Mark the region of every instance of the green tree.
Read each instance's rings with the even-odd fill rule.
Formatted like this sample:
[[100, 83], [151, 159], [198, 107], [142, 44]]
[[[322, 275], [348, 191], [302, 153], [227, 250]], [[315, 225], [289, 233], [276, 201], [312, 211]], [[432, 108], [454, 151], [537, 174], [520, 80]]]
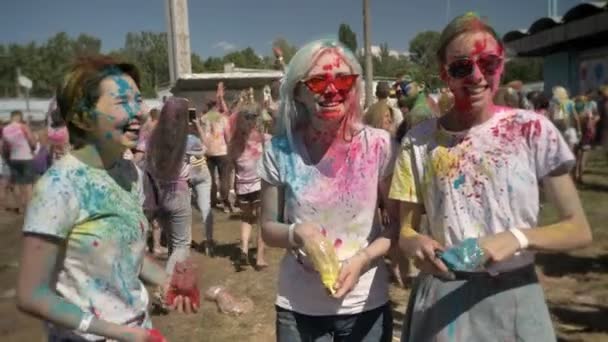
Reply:
[[141, 80], [141, 92], [146, 97], [156, 97], [156, 90], [159, 86], [167, 84], [170, 80], [169, 69], [168, 56], [167, 37], [166, 33], [158, 33], [145, 31], [137, 33], [130, 32], [126, 35], [124, 48], [119, 53], [128, 61], [138, 66], [142, 75]]
[[201, 73], [205, 71], [204, 61], [202, 59], [198, 54], [192, 52], [191, 56], [191, 60], [192, 72], [195, 73]]
[[339, 40], [342, 43], [346, 46], [355, 54], [357, 54], [357, 40], [356, 35], [352, 30], [348, 24], [346, 24], [342, 23], [339, 28], [338, 34]]
[[503, 78], [503, 82], [506, 83], [510, 82], [514, 80], [519, 80], [525, 83], [541, 81], [543, 78], [543, 63], [542, 58], [524, 58], [518, 57], [510, 60], [505, 64], [505, 70]]
[[223, 71], [224, 63], [222, 58], [214, 57], [210, 57], [205, 60], [205, 61], [203, 65], [204, 67], [204, 71], [207, 72], [219, 72]]
[[440, 81], [438, 73], [439, 71], [439, 64], [437, 60], [436, 55], [439, 45], [440, 33], [433, 31], [425, 31], [416, 35], [410, 42], [409, 49], [412, 61], [420, 68], [416, 70], [419, 75], [416, 81], [423, 82], [431, 87], [435, 87], [439, 85]]
[[278, 47], [283, 53], [283, 55], [285, 63], [289, 63], [289, 62], [293, 56], [297, 51], [297, 47], [294, 46], [289, 43], [285, 38], [279, 37], [274, 40], [272, 46], [274, 47]]

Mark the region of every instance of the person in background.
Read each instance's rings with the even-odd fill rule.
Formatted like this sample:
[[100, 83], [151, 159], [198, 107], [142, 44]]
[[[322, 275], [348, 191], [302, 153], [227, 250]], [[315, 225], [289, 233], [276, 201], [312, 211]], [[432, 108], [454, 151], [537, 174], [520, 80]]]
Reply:
[[381, 81], [377, 84], [375, 93], [377, 101], [366, 110], [378, 111], [372, 107], [377, 106], [390, 106], [393, 110], [393, 123], [394, 127], [393, 131], [395, 131], [398, 126], [403, 120], [403, 115], [399, 109], [393, 107], [389, 98], [392, 90], [390, 84], [385, 81]]
[[262, 179], [262, 234], [266, 245], [286, 249], [279, 271], [276, 326], [277, 341], [326, 341], [337, 340], [370, 342], [392, 340], [392, 314], [388, 298], [388, 274], [383, 258], [389, 250], [396, 233], [396, 227], [383, 228], [377, 217], [377, 200], [391, 174], [393, 155], [393, 145], [389, 133], [362, 124], [360, 65], [350, 50], [335, 40], [318, 40], [305, 45], [291, 59], [281, 88], [280, 113], [276, 134], [265, 146], [262, 159], [258, 165], [258, 174]]
[[214, 254], [216, 244], [214, 240], [213, 227], [213, 216], [210, 199], [211, 191], [212, 178], [206, 163], [205, 152], [206, 148], [203, 141], [198, 137], [204, 136], [204, 132], [198, 117], [190, 124], [191, 131], [188, 137], [186, 148], [186, 154], [190, 168], [190, 178], [189, 183], [196, 200], [196, 203], [200, 212], [204, 229], [205, 241], [199, 244], [199, 250], [212, 258]]
[[23, 113], [17, 110], [10, 113], [10, 123], [2, 129], [2, 134], [4, 145], [3, 147], [8, 151], [8, 163], [10, 170], [10, 184], [14, 192], [17, 203], [16, 213], [23, 213], [32, 195], [32, 187], [35, 180], [35, 172], [33, 164], [33, 150], [36, 145], [36, 140], [28, 125], [23, 122]]
[[[569, 171], [574, 164], [574, 157], [560, 133], [548, 119], [530, 111], [496, 106], [493, 102], [504, 69], [505, 49], [494, 29], [473, 12], [452, 19], [441, 34], [437, 54], [442, 79], [455, 95], [455, 107], [442, 117], [428, 120], [412, 128], [403, 140], [393, 175], [389, 198], [400, 201], [401, 230], [400, 245], [406, 256], [414, 259], [421, 272], [412, 289], [403, 325], [402, 341], [556, 341], [551, 319], [534, 266], [534, 252], [558, 253], [589, 245], [593, 237]], [[539, 180], [558, 212], [558, 222], [539, 226]], [[423, 212], [428, 216], [428, 227], [421, 230], [420, 221]]]
[[[160, 111], [156, 108], [152, 108], [149, 112], [147, 118], [144, 123], [141, 129], [140, 136], [137, 146], [133, 150], [133, 159], [136, 165], [141, 165], [142, 161], [145, 160], [145, 157], [147, 149], [147, 145], [151, 135], [158, 122]], [[166, 101], [166, 99], [163, 99], [163, 105]]]
[[531, 103], [533, 109], [536, 113], [546, 117], [548, 116], [549, 103], [549, 99], [547, 97], [543, 92], [539, 91], [532, 91], [527, 94], [528, 103]]
[[494, 103], [498, 106], [508, 107], [513, 108], [520, 108], [520, 99], [519, 95], [515, 89], [510, 87], [500, 87], [496, 93], [494, 100]]
[[549, 117], [551, 120], [562, 134], [571, 150], [574, 151], [576, 146], [580, 142], [581, 129], [579, 117], [575, 110], [574, 103], [569, 97], [568, 92], [564, 87], [556, 86], [552, 88], [553, 95], [549, 107]]
[[574, 101], [574, 106], [580, 122], [581, 130], [581, 138], [576, 150], [576, 165], [574, 173], [575, 182], [582, 183], [583, 179], [583, 176], [589, 153], [596, 138], [597, 128], [597, 124], [600, 118], [598, 110], [597, 103], [586, 96], [583, 95], [575, 97]]
[[190, 102], [184, 98], [168, 97], [161, 110], [158, 122], [148, 140], [144, 168], [147, 176], [145, 180], [146, 200], [144, 207], [149, 221], [157, 220], [164, 234], [168, 237], [169, 249], [169, 257], [166, 267], [166, 272], [171, 275], [176, 264], [189, 258], [191, 241], [192, 216], [191, 197], [188, 183], [190, 175], [190, 169], [186, 159], [186, 146], [188, 133], [189, 115], [188, 110]]
[[608, 85], [605, 85], [599, 88], [598, 107], [598, 113], [600, 117], [598, 132], [600, 136], [598, 138], [601, 145], [604, 149], [606, 156], [607, 161], [608, 159]]
[[204, 136], [202, 138], [206, 145], [207, 149], [206, 153], [207, 165], [213, 181], [211, 191], [211, 203], [212, 207], [216, 207], [218, 203], [216, 179], [216, 174], [218, 175], [219, 183], [220, 196], [219, 200], [223, 205], [224, 212], [233, 212], [232, 204], [229, 199], [230, 185], [230, 168], [227, 155], [230, 136], [230, 129], [229, 120], [227, 116], [218, 112], [217, 101], [209, 101], [207, 105], [210, 110], [201, 117], [202, 122], [201, 125], [204, 131]]
[[[17, 284], [17, 305], [23, 311], [47, 323], [47, 341], [72, 342], [109, 340], [130, 341], [151, 341], [157, 332], [153, 331], [148, 311], [149, 297], [143, 281], [158, 286], [166, 295], [171, 281], [162, 268], [146, 257], [144, 252], [147, 223], [142, 207], [143, 199], [142, 176], [133, 163], [122, 158], [125, 149], [136, 147], [144, 109], [139, 88], [139, 75], [135, 66], [117, 62], [109, 56], [96, 56], [78, 60], [68, 73], [57, 95], [58, 107], [68, 127], [74, 149], [56, 162], [37, 182], [32, 200], [25, 216], [19, 274]], [[180, 294], [172, 304], [174, 309], [189, 312], [198, 308]]]
[[5, 149], [6, 144], [2, 136], [2, 131], [3, 125], [0, 124], [0, 150], [3, 153], [0, 153], [0, 209], [7, 210], [12, 210], [9, 204], [9, 197], [10, 191], [9, 187], [10, 181], [10, 169], [7, 161], [9, 157], [9, 153], [8, 149]]

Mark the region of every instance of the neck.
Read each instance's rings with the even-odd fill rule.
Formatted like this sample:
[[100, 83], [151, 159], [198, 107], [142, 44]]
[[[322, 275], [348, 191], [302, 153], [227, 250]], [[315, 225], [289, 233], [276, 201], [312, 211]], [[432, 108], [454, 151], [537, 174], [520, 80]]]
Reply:
[[469, 129], [474, 126], [481, 124], [492, 118], [495, 112], [495, 106], [493, 103], [479, 111], [460, 109], [456, 106], [449, 112], [445, 115], [442, 124], [446, 129], [454, 131], [460, 131]]
[[329, 146], [335, 139], [339, 138], [339, 133], [342, 123], [343, 119], [334, 121], [318, 119], [316, 116], [313, 116], [310, 122], [310, 124], [305, 131], [305, 137], [308, 143], [314, 144], [318, 146]]
[[73, 152], [73, 155], [78, 159], [89, 166], [96, 168], [103, 169], [109, 169], [115, 165], [122, 157], [122, 153], [115, 152], [111, 153], [105, 152], [98, 146], [91, 143], [87, 143], [82, 147]]

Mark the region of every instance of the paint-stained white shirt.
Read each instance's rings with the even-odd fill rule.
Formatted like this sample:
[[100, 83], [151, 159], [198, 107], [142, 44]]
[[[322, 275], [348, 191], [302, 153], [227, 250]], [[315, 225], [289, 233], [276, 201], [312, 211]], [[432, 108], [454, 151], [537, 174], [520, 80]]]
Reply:
[[[530, 111], [513, 109], [502, 109], [487, 121], [464, 132], [448, 132], [439, 125], [438, 119], [429, 119], [414, 127], [403, 140], [401, 150], [396, 163], [389, 196], [396, 200], [423, 204], [429, 220], [428, 231], [422, 232], [448, 246], [457, 244], [468, 238], [475, 238], [502, 232], [512, 228], [526, 229], [536, 227], [539, 210], [539, 181], [557, 169], [568, 169], [574, 165], [574, 157], [561, 135], [553, 124], [545, 117]], [[533, 255], [525, 252], [502, 264], [492, 266], [495, 271], [513, 268], [532, 261]]]
[[[130, 161], [122, 160], [110, 172], [122, 175], [129, 184], [130, 191], [125, 190], [104, 170], [90, 167], [69, 154], [52, 165], [35, 185], [33, 198], [27, 209], [23, 232], [51, 236], [64, 241], [66, 245], [65, 255], [58, 267], [59, 271], [57, 280], [54, 286], [58, 294], [81, 309], [107, 321], [122, 324], [147, 313], [148, 294], [139, 277], [143, 261], [148, 224], [142, 210], [143, 194], [141, 173]], [[51, 334], [64, 337], [74, 333], [53, 326]], [[82, 335], [89, 340], [100, 340], [92, 335]], [[48, 260], [49, 265], [53, 267], [55, 260]]]
[[[387, 131], [366, 127], [347, 143], [337, 141], [317, 164], [311, 164], [306, 148], [298, 134], [294, 138], [294, 148], [290, 146], [286, 137], [275, 136], [265, 146], [264, 154], [258, 166], [258, 173], [266, 182], [281, 188], [285, 195], [285, 218], [288, 223], [312, 222], [317, 224], [322, 234], [332, 241], [339, 260], [345, 261], [378, 237], [382, 229], [376, 216], [378, 188], [379, 181], [390, 175], [394, 159], [394, 146]], [[361, 275], [358, 283], [342, 302], [330, 296], [322, 283], [319, 275], [306, 257], [298, 258], [288, 251], [282, 261], [279, 274], [277, 305], [282, 308], [309, 315], [333, 315], [354, 314], [380, 307], [388, 301], [388, 274], [383, 260], [377, 260], [370, 270]]]

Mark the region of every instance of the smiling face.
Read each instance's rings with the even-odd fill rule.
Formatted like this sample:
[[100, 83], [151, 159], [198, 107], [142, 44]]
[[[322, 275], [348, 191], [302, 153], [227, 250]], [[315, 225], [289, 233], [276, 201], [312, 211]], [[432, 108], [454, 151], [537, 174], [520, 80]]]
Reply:
[[300, 94], [299, 98], [304, 100], [317, 118], [325, 120], [341, 120], [345, 115], [346, 102], [353, 92], [358, 76], [353, 74], [351, 67], [347, 64], [343, 57], [334, 49], [328, 49], [321, 53], [314, 63], [312, 68], [305, 77], [303, 81], [305, 86], [300, 87]]
[[493, 104], [492, 99], [500, 84], [500, 78], [504, 69], [503, 57], [503, 49], [490, 33], [483, 31], [473, 31], [461, 34], [455, 37], [446, 48], [445, 59], [441, 73], [443, 80], [447, 83], [455, 98], [455, 109], [460, 113], [476, 114], [488, 109]]
[[105, 77], [99, 85], [100, 97], [93, 111], [94, 116], [96, 120], [96, 126], [92, 133], [95, 140], [99, 145], [116, 149], [134, 148], [137, 144], [145, 110], [142, 97], [136, 84], [132, 78], [126, 74], [122, 74]]

